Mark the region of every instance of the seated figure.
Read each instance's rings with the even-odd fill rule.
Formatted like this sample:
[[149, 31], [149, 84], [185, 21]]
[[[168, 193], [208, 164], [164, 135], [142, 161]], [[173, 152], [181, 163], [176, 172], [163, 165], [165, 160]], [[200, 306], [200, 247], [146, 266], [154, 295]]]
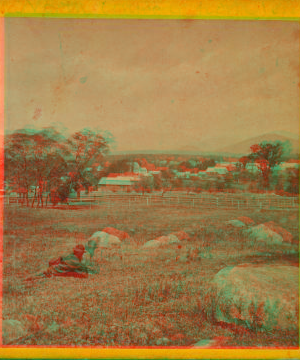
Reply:
[[[73, 249], [73, 253], [63, 257], [59, 257], [58, 259], [52, 260], [49, 262], [49, 266], [47, 270], [42, 273], [37, 275], [39, 277], [44, 277], [48, 278], [56, 276], [67, 277], [85, 278], [89, 276], [87, 275], [97, 273], [92, 267], [88, 266], [82, 262], [82, 258], [85, 252], [85, 247], [82, 245], [78, 245]], [[26, 280], [33, 280], [33, 278], [29, 278]]]

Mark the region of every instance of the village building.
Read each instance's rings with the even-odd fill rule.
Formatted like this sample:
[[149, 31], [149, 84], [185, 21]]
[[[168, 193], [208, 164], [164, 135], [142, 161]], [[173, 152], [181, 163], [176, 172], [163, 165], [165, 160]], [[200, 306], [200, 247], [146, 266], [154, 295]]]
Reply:
[[210, 167], [206, 169], [206, 173], [212, 175], [226, 175], [228, 172], [227, 168], [219, 167], [220, 168], [214, 167]]
[[257, 173], [259, 170], [259, 168], [257, 164], [253, 163], [247, 163], [246, 167], [244, 168], [248, 171], [252, 173]]
[[176, 177], [181, 178], [188, 178], [186, 179], [190, 178], [191, 173], [187, 171], [185, 172], [176, 172]]
[[133, 165], [133, 172], [135, 173], [139, 173], [140, 167], [140, 165], [136, 162], [134, 162]]
[[292, 169], [299, 169], [299, 163], [295, 162], [284, 162], [280, 164], [279, 167], [281, 170]]
[[146, 176], [147, 174], [148, 173], [146, 168], [142, 167], [139, 169], [139, 174], [142, 175]]
[[133, 188], [136, 183], [140, 180], [140, 178], [135, 176], [119, 176], [115, 177], [102, 177], [99, 183], [99, 189], [103, 191], [127, 191]]
[[235, 171], [236, 169], [236, 165], [234, 163], [228, 162], [220, 162], [215, 165], [216, 168], [225, 168], [229, 171]]

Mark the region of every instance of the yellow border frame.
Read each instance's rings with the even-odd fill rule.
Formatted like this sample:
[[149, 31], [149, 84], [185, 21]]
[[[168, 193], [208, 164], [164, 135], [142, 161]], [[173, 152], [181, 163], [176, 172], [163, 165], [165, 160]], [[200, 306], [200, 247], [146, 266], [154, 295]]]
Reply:
[[[0, 0], [0, 17], [19, 17], [92, 18], [121, 18], [192, 19], [222, 19], [251, 20], [273, 20], [300, 21], [300, 0]], [[138, 358], [149, 359], [275, 359], [300, 358], [300, 350], [292, 350], [236, 349], [121, 349], [73, 348], [55, 348], [1, 347], [0, 352], [0, 358], [37, 358], [50, 359], [57, 358], [76, 359], [80, 358], [97, 359], [134, 359]], [[3, 70], [0, 74], [0, 125], [3, 126]], [[0, 19], [0, 32], [1, 54], [3, 54], [3, 19]], [[3, 56], [0, 56], [0, 68], [3, 68]]]

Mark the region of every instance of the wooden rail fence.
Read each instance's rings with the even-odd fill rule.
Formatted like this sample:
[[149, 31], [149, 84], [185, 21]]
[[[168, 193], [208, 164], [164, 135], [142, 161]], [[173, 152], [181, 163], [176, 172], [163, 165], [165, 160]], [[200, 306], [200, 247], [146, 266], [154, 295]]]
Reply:
[[[295, 209], [299, 207], [299, 197], [284, 197], [273, 195], [265, 195], [222, 194], [199, 194], [195, 195], [177, 194], [170, 194], [166, 195], [156, 194], [128, 194], [95, 192], [87, 195], [83, 195], [80, 199], [69, 199], [69, 204], [72, 205], [85, 203], [90, 206], [95, 205], [110, 207], [117, 206], [134, 207], [135, 205], [173, 207], [200, 208], [210, 208], [263, 209]], [[16, 197], [5, 196], [4, 204], [8, 205], [25, 206], [26, 204], [23, 199]], [[51, 204], [48, 201], [48, 206]], [[45, 199], [44, 200], [45, 207]]]

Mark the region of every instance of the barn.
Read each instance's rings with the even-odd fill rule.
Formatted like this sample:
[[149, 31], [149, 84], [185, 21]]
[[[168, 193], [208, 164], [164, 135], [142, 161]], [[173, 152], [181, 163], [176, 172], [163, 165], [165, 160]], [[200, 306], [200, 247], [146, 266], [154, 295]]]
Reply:
[[133, 188], [134, 184], [139, 181], [139, 178], [120, 176], [118, 177], [104, 177], [100, 179], [99, 186], [100, 190], [107, 191], [107, 190], [112, 191], [128, 191], [128, 190]]

